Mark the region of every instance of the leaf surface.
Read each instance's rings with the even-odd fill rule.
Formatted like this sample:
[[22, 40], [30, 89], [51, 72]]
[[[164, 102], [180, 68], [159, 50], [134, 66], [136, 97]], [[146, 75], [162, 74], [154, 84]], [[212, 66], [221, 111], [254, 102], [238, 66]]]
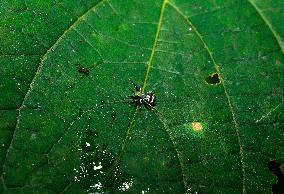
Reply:
[[[281, 17], [281, 1], [211, 1], [159, 0], [136, 1], [102, 0], [83, 2], [79, 4], [53, 1], [21, 3], [17, 1], [0, 5], [7, 20], [1, 23], [0, 33], [7, 38], [0, 41], [2, 49], [1, 61], [1, 87], [5, 93], [1, 97], [1, 138], [2, 192], [7, 193], [17, 192], [28, 193], [78, 193], [87, 192], [174, 193], [270, 193], [277, 180], [267, 166], [268, 161], [276, 160], [280, 163], [284, 162], [283, 127], [283, 34]], [[123, 101], [126, 96], [132, 95], [130, 79], [141, 86], [143, 91], [156, 91], [157, 105], [154, 110], [141, 109]], [[9, 30], [9, 22], [14, 25]], [[34, 17], [35, 23], [29, 23]]]

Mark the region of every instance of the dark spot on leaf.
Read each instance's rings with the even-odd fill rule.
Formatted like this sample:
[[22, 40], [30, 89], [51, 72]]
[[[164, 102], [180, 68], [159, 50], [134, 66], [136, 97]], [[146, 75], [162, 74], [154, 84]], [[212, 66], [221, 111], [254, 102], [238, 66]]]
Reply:
[[78, 70], [78, 72], [85, 75], [89, 75], [90, 71], [88, 68], [80, 67]]
[[218, 73], [213, 73], [215, 74], [212, 74], [206, 77], [205, 80], [207, 83], [212, 85], [215, 84], [219, 84], [220, 82], [220, 77]]
[[119, 31], [120, 27], [119, 25], [115, 26], [114, 29], [115, 31]]
[[274, 194], [279, 194], [284, 193], [284, 176], [283, 172], [282, 172], [280, 167], [281, 165], [280, 163], [274, 160], [274, 161], [267, 162], [269, 163], [267, 164], [269, 169], [277, 178], [277, 183], [273, 185], [272, 189], [273, 193]]
[[84, 112], [83, 109], [79, 108], [77, 116], [80, 117], [82, 116]]
[[122, 31], [126, 29], [126, 25], [124, 24], [120, 24], [122, 25], [118, 25], [114, 27], [114, 30], [117, 31]]

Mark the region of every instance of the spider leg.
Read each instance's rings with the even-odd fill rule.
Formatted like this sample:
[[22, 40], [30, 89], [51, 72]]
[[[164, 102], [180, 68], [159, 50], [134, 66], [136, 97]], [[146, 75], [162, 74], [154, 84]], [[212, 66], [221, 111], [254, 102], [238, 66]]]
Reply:
[[125, 97], [122, 101], [122, 102], [127, 103], [132, 103], [130, 104], [134, 103], [132, 96], [129, 96]]
[[148, 110], [152, 110], [154, 107], [146, 101], [144, 99], [143, 103], [144, 101], [144, 105]]
[[141, 91], [141, 87], [136, 84], [131, 80], [130, 80], [133, 85], [134, 85], [136, 92], [140, 92]]

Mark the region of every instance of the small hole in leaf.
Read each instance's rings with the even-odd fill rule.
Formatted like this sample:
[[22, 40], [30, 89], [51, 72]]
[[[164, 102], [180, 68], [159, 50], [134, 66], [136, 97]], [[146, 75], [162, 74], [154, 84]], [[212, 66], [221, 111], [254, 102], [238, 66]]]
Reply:
[[284, 176], [283, 172], [282, 172], [280, 167], [281, 165], [280, 163], [274, 160], [274, 161], [267, 162], [269, 163], [267, 164], [269, 169], [277, 178], [277, 183], [273, 185], [272, 190], [273, 194], [277, 194], [284, 193]]
[[212, 74], [206, 77], [205, 80], [207, 83], [212, 85], [215, 84], [219, 84], [220, 82], [220, 77], [218, 73], [213, 73], [215, 74]]

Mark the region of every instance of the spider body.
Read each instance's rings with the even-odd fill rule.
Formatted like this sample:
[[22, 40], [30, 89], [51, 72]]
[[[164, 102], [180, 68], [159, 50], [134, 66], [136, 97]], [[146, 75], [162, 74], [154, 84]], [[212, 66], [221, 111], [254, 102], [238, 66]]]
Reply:
[[156, 105], [156, 98], [155, 93], [151, 91], [144, 93], [140, 87], [136, 85], [132, 82], [132, 83], [135, 87], [135, 89], [132, 96], [128, 96], [127, 99], [130, 99], [132, 103], [136, 104], [138, 106], [144, 105], [146, 109], [153, 109]]

